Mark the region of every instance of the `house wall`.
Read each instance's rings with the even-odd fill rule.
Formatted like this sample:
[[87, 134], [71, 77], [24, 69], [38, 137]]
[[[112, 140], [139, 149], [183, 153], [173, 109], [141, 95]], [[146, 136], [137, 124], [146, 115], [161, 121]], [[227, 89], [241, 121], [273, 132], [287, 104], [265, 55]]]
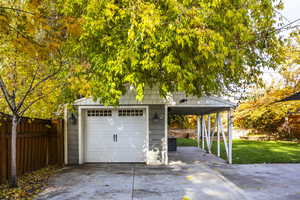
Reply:
[[[164, 147], [165, 125], [164, 127], [165, 119], [165, 105], [149, 105], [149, 149], [147, 157], [148, 157], [148, 164], [152, 165], [163, 164], [164, 162]], [[78, 124], [78, 116], [77, 112], [72, 111], [74, 112], [68, 111], [67, 130], [68, 134], [67, 139], [68, 149], [67, 147], [68, 153], [68, 164], [78, 164], [79, 162], [78, 134], [79, 129]], [[71, 113], [72, 113], [75, 115], [77, 120], [75, 125], [70, 121]], [[82, 113], [83, 117], [82, 120], [85, 121], [85, 112]], [[153, 119], [156, 113], [159, 119]]]
[[[67, 129], [68, 133], [67, 135], [67, 139], [68, 149], [67, 147], [68, 155], [68, 164], [78, 164], [78, 154], [78, 129], [78, 114], [75, 107], [74, 111], [68, 110], [67, 119]], [[74, 125], [70, 119], [72, 113], [75, 115], [76, 119], [76, 123]]]
[[[165, 126], [165, 105], [149, 105], [149, 145], [148, 160], [148, 164], [153, 164], [153, 165], [157, 164], [161, 164], [164, 162], [164, 158], [163, 153], [165, 149], [164, 148]], [[159, 118], [160, 119], [153, 119], [155, 115], [155, 112]]]

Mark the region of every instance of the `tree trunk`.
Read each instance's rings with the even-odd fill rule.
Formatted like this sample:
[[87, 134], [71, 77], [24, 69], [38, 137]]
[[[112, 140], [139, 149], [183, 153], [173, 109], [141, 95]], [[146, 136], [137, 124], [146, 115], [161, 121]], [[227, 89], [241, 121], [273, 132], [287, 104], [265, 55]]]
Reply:
[[13, 115], [12, 121], [12, 125], [11, 142], [11, 181], [10, 186], [13, 187], [17, 187], [17, 178], [16, 161], [16, 149], [17, 131], [18, 117], [15, 115]]

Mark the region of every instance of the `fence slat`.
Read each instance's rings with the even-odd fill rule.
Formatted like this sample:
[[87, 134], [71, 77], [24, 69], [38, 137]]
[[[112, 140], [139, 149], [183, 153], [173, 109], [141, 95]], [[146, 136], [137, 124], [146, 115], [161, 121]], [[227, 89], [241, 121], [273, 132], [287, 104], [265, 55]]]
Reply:
[[21, 140], [21, 145], [22, 143], [21, 148], [21, 173], [22, 175], [25, 171], [25, 167], [24, 169], [25, 163], [25, 138], [20, 138]]
[[6, 136], [5, 127], [2, 123], [2, 126], [0, 128], [0, 183], [4, 183], [6, 181], [7, 177], [7, 149]]
[[[49, 164], [56, 165], [63, 165], [64, 161], [63, 120], [52, 120], [33, 119], [25, 118], [18, 124], [17, 131], [17, 174], [21, 175], [25, 173], [45, 167]], [[6, 182], [10, 176], [11, 156], [11, 123], [10, 119], [0, 119], [0, 184]]]

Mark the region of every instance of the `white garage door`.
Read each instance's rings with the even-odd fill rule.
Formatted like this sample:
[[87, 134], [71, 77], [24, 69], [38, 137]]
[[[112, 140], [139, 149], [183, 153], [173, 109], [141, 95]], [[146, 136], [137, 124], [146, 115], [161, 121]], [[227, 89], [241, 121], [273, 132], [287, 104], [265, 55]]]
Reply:
[[146, 114], [146, 110], [141, 108], [124, 108], [120, 109], [99, 109], [87, 110], [86, 114], [86, 162], [146, 162], [146, 150], [147, 146], [146, 143], [147, 133]]

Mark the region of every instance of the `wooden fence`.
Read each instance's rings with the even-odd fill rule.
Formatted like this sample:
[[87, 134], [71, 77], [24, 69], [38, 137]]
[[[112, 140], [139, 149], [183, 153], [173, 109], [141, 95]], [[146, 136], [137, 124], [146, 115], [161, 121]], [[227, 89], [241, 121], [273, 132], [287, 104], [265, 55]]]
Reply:
[[[18, 125], [17, 130], [17, 174], [19, 175], [51, 165], [63, 165], [64, 161], [64, 155], [63, 120], [49, 120], [35, 119], [23, 118]], [[4, 183], [8, 180], [10, 176], [11, 156], [11, 122], [9, 118], [4, 120], [0, 120], [0, 183]]]
[[300, 139], [300, 113], [290, 113], [288, 116], [288, 126], [289, 132], [291, 137]]

